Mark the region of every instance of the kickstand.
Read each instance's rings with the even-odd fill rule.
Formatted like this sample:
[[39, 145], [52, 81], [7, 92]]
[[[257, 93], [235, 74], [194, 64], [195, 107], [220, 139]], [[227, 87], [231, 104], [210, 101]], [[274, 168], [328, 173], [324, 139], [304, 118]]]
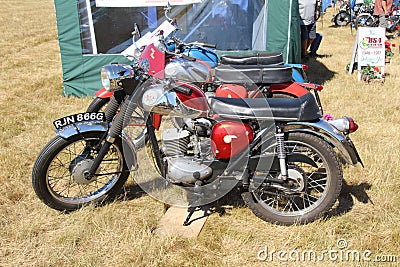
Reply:
[[[183, 226], [187, 226], [191, 224], [192, 222], [197, 220], [201, 218], [207, 217], [209, 214], [210, 206], [208, 205], [203, 205], [205, 206], [189, 207], [188, 210], [188, 214], [184, 222], [183, 221]], [[200, 210], [204, 211], [204, 215], [191, 221], [190, 220], [193, 214], [196, 210]]]
[[196, 207], [189, 207], [188, 210], [188, 214], [184, 222], [183, 223], [184, 226], [187, 226], [191, 223], [189, 222], [191, 217], [195, 211], [196, 209]]

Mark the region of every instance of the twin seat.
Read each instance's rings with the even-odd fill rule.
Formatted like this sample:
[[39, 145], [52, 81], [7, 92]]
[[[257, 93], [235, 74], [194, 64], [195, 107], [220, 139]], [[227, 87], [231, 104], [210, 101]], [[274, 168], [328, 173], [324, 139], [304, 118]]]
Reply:
[[230, 54], [221, 56], [221, 64], [215, 68], [215, 76], [216, 80], [226, 83], [251, 83], [262, 84], [283, 83], [292, 81], [292, 67], [283, 64], [283, 57], [281, 53], [267, 52], [252, 52], [254, 53], [240, 54]]
[[[251, 119], [256, 118], [260, 120], [299, 121], [311, 121], [318, 120], [321, 116], [319, 109], [314, 97], [310, 92], [303, 96], [296, 98], [229, 98], [215, 97], [211, 99], [211, 107], [214, 112], [222, 116], [244, 119]], [[283, 57], [281, 53], [259, 52], [254, 53], [225, 55], [221, 56], [221, 64], [215, 68], [215, 76], [216, 80], [226, 83], [237, 83], [242, 84], [247, 83], [266, 84], [292, 82], [292, 68], [283, 64]]]

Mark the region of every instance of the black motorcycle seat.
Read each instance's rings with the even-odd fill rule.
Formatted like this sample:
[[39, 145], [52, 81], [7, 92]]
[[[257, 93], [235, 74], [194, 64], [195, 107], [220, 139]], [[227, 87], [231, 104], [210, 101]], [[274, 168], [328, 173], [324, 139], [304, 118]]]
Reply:
[[211, 109], [214, 113], [223, 117], [238, 118], [242, 119], [249, 118], [256, 118], [260, 120], [300, 121], [313, 121], [321, 118], [321, 113], [313, 95], [308, 93], [299, 98], [229, 98], [215, 97], [211, 98]]
[[281, 83], [288, 82], [292, 80], [292, 67], [287, 65], [280, 65], [276, 66], [270, 65], [269, 66], [263, 65], [220, 65], [215, 68], [214, 76], [215, 74], [215, 81], [219, 81], [225, 83], [253, 83], [264, 84]]
[[232, 54], [222, 55], [220, 60], [221, 64], [244, 65], [276, 65], [283, 64], [283, 57], [281, 53], [277, 52], [252, 52], [254, 53], [236, 54]]

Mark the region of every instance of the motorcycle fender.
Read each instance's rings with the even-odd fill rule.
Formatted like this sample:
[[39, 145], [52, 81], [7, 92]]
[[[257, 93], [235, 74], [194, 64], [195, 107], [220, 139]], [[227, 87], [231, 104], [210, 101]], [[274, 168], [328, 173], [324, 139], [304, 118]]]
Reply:
[[84, 121], [86, 122], [82, 122], [71, 124], [66, 126], [55, 130], [55, 133], [61, 137], [65, 139], [67, 139], [74, 135], [81, 133], [92, 131], [99, 131], [106, 132], [108, 129], [107, 122], [93, 121]]
[[289, 132], [302, 132], [312, 134], [317, 136], [325, 140], [332, 146], [338, 150], [341, 157], [345, 160], [347, 164], [356, 165], [359, 161], [363, 165], [361, 160], [354, 145], [350, 139], [337, 130], [327, 122], [323, 120], [320, 120], [316, 122], [291, 122], [286, 125], [285, 130]]
[[[85, 121], [87, 122], [78, 123], [61, 128], [55, 130], [56, 134], [65, 139], [67, 139], [75, 135], [90, 131], [99, 132], [107, 132], [108, 127], [106, 122], [92, 121]], [[123, 132], [122, 137], [122, 146], [125, 159], [129, 170], [133, 171], [138, 169], [137, 161], [137, 156], [135, 146], [129, 141], [127, 136]]]
[[107, 91], [105, 88], [103, 88], [99, 89], [99, 90], [95, 92], [95, 96], [99, 98], [105, 99], [107, 98], [111, 98], [113, 96], [114, 92]]

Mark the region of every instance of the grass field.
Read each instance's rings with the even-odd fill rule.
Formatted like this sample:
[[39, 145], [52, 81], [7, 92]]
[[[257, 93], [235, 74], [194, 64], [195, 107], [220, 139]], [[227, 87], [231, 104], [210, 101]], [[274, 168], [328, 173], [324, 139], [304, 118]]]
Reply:
[[[310, 59], [308, 73], [310, 80], [325, 85], [321, 95], [326, 112], [339, 117], [344, 115], [353, 116], [361, 128], [352, 136], [366, 167], [346, 167], [344, 171], [346, 183], [337, 206], [329, 218], [305, 225], [287, 227], [274, 225], [260, 220], [238, 200], [227, 199], [220, 208], [220, 212], [211, 215], [197, 240], [175, 236], [167, 237], [155, 236], [152, 231], [163, 214], [163, 204], [142, 193], [130, 178], [121, 199], [100, 207], [86, 207], [68, 214], [61, 213], [51, 209], [41, 203], [34, 193], [31, 184], [31, 172], [34, 160], [43, 146], [54, 136], [52, 121], [67, 114], [83, 111], [90, 104], [91, 98], [66, 98], [61, 96], [62, 84], [62, 75], [53, 2], [49, 0], [37, 1], [0, 1], [3, 10], [1, 18], [0, 63], [0, 133], [0, 266], [275, 266], [280, 265], [311, 266], [393, 266], [400, 263], [400, 133], [399, 129], [400, 95], [398, 88], [400, 72], [399, 39], [395, 40], [397, 44], [392, 62], [386, 67], [387, 76], [384, 84], [358, 82], [355, 74], [349, 75], [344, 68], [350, 61], [355, 35], [349, 28], [333, 28], [330, 20], [332, 10], [316, 25], [324, 37], [317, 60]], [[353, 256], [358, 254], [372, 261], [359, 263]], [[313, 251], [321, 261], [306, 258]]]

